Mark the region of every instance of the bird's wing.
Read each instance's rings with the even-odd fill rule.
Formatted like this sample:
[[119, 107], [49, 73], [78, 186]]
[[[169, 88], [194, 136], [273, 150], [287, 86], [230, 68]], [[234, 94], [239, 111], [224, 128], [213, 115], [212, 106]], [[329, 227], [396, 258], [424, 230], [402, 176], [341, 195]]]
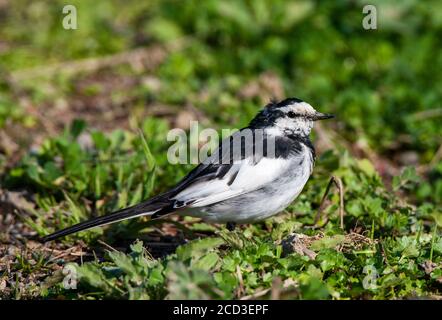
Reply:
[[[241, 144], [239, 150], [226, 149], [226, 147], [232, 148], [232, 142], [234, 138], [242, 132], [238, 132], [221, 142], [219, 149], [206, 160], [189, 173], [173, 190], [171, 200], [176, 200], [176, 206], [200, 207], [209, 205], [234, 197], [259, 189], [284, 174], [290, 165], [290, 161], [281, 157], [267, 157], [264, 152], [257, 151], [255, 147], [255, 141], [252, 142], [253, 148], [248, 148]], [[302, 156], [299, 154], [294, 156]]]
[[283, 175], [288, 168], [290, 162], [285, 159], [279, 158], [270, 158], [262, 157], [258, 162], [254, 163], [248, 158], [236, 161], [231, 165], [225, 164], [221, 164], [217, 166], [211, 165], [204, 169], [205, 174], [196, 176], [195, 179], [173, 197], [179, 205], [191, 207], [199, 207], [209, 205], [259, 189]]

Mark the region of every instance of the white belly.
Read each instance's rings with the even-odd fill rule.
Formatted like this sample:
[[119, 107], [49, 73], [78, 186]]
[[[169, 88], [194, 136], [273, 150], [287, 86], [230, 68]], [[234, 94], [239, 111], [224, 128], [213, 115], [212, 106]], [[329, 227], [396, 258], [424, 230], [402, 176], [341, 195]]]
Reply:
[[209, 222], [222, 223], [232, 222], [241, 223], [249, 223], [265, 219], [282, 211], [299, 195], [308, 180], [312, 170], [312, 163], [311, 154], [306, 152], [304, 158], [300, 157], [295, 158], [293, 162], [287, 169], [286, 174], [282, 175], [262, 188], [209, 206], [197, 208], [191, 208], [183, 210], [182, 214], [191, 216], [200, 217]]

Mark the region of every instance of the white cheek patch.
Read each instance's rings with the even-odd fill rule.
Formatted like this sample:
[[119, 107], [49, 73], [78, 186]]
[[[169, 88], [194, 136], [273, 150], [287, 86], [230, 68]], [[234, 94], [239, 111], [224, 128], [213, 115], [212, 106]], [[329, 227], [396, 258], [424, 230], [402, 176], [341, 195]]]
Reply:
[[275, 127], [276, 126], [282, 129], [294, 127], [294, 123], [293, 119], [285, 117], [283, 118], [278, 118], [275, 123]]
[[297, 134], [308, 135], [313, 127], [313, 121], [301, 119], [293, 119], [284, 117], [277, 119], [273, 127], [269, 128], [266, 130], [268, 134], [272, 134], [277, 136], [280, 135], [284, 135], [288, 131], [290, 131]]

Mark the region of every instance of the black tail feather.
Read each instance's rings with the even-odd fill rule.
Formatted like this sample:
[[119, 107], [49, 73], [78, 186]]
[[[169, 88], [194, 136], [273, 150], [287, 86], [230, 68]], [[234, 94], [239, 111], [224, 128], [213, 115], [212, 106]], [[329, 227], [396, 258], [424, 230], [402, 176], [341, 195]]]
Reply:
[[[98, 217], [79, 223], [75, 225], [58, 231], [42, 238], [41, 241], [44, 242], [50, 241], [70, 234], [89, 229], [94, 227], [101, 226], [124, 220], [137, 217], [139, 216], [156, 214], [155, 216], [157, 217], [166, 213], [172, 212], [172, 207], [170, 202], [160, 200], [155, 202], [149, 201], [127, 208], [120, 210], [104, 216]], [[161, 213], [160, 215], [155, 213]]]

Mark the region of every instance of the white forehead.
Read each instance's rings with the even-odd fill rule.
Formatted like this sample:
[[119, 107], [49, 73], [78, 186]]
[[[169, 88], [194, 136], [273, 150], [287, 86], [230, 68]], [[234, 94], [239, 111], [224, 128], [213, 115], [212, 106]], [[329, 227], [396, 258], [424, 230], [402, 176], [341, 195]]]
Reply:
[[305, 102], [296, 102], [294, 103], [286, 106], [279, 109], [285, 113], [291, 111], [301, 115], [311, 115], [315, 114], [316, 110], [309, 104]]

